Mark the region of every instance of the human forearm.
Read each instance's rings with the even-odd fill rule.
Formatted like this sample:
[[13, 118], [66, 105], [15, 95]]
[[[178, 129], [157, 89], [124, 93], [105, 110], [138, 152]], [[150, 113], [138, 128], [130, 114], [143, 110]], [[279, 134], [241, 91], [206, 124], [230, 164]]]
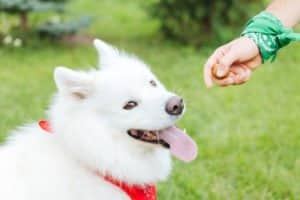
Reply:
[[292, 27], [299, 23], [300, 19], [300, 0], [274, 0], [265, 10], [271, 13], [280, 19], [284, 26], [288, 27]]

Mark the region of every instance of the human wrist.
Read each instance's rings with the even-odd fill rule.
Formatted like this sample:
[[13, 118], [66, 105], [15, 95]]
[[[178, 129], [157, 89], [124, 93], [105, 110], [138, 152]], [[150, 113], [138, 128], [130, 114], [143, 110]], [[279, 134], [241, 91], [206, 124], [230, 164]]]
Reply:
[[284, 26], [278, 18], [271, 13], [267, 12], [262, 12], [251, 19], [250, 19], [246, 25], [244, 30], [241, 35], [249, 38], [254, 41], [257, 45], [259, 49], [262, 59], [263, 63], [269, 59], [273, 62], [275, 60], [277, 53], [281, 48], [289, 44], [291, 41], [300, 40], [300, 35], [293, 32], [293, 30], [289, 28], [284, 27]]
[[260, 57], [261, 59], [261, 55], [260, 50], [254, 38], [252, 38], [248, 36], [241, 36], [241, 39], [245, 40], [247, 43], [248, 48], [247, 55], [246, 57], [245, 55], [245, 60], [249, 60], [250, 58], [250, 60], [255, 57]]

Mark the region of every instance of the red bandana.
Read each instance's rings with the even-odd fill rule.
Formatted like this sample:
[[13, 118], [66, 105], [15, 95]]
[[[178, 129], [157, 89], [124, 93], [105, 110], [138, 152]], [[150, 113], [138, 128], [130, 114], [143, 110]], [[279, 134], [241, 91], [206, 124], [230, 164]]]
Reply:
[[[109, 176], [104, 176], [104, 179], [114, 185], [118, 187], [128, 195], [131, 199], [132, 200], [157, 200], [156, 188], [155, 185], [147, 185], [143, 186], [139, 185], [129, 185], [126, 183], [116, 180]], [[49, 122], [45, 120], [43, 120], [39, 122], [39, 126], [45, 131], [51, 133], [51, 128]], [[103, 176], [101, 174], [97, 173], [95, 173], [99, 176]]]

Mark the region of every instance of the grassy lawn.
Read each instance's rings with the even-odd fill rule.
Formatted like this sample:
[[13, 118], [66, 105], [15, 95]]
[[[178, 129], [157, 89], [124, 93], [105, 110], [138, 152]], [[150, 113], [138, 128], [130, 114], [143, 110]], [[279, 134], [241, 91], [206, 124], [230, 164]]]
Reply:
[[[90, 13], [99, 18], [87, 32], [136, 54], [152, 66], [153, 70], [167, 86], [183, 96], [188, 107], [185, 117], [180, 121], [179, 125], [186, 128], [189, 133], [196, 139], [199, 147], [199, 155], [196, 161], [188, 165], [174, 159], [174, 169], [169, 181], [159, 184], [159, 196], [160, 200], [239, 199], [300, 199], [300, 113], [298, 109], [300, 102], [300, 44], [293, 44], [281, 51], [275, 63], [265, 65], [255, 73], [251, 81], [243, 86], [226, 88], [215, 88], [208, 90], [204, 87], [202, 75], [202, 66], [213, 47], [205, 47], [199, 50], [160, 41], [155, 33], [158, 22], [150, 20], [143, 9], [144, 5], [137, 0], [126, 2], [119, 0], [112, 1], [106, 0], [99, 1], [93, 0], [77, 0], [71, 5], [71, 10], [83, 13]], [[49, 44], [45, 45], [29, 46], [16, 49], [0, 48], [0, 120], [0, 137], [3, 142], [10, 130], [21, 124], [38, 120], [44, 118], [44, 112], [55, 89], [52, 75], [54, 66], [61, 65], [87, 69], [96, 64], [96, 53], [91, 46], [70, 47], [61, 45]]]

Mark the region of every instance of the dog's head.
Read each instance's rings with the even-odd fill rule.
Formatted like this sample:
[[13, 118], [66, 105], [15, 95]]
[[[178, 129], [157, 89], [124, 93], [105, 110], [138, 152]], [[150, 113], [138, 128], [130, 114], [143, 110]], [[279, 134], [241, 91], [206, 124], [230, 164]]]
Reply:
[[[196, 145], [186, 134], [174, 126], [175, 122], [183, 115], [185, 106], [182, 98], [167, 90], [152, 73], [147, 65], [135, 57], [121, 52], [100, 40], [95, 40], [94, 44], [101, 57], [99, 64], [101, 69], [88, 72], [75, 71], [62, 67], [55, 68], [55, 80], [59, 91], [55, 102], [50, 111], [51, 122], [54, 129], [62, 140], [65, 146], [72, 151], [90, 166], [109, 173], [121, 178], [130, 179], [134, 182], [155, 181], [167, 175], [170, 167], [168, 154], [169, 150], [178, 158], [185, 161], [193, 160], [196, 155]], [[153, 176], [141, 180], [132, 173], [151, 173], [148, 169], [154, 169]], [[130, 174], [130, 177], [126, 177], [126, 173]]]

